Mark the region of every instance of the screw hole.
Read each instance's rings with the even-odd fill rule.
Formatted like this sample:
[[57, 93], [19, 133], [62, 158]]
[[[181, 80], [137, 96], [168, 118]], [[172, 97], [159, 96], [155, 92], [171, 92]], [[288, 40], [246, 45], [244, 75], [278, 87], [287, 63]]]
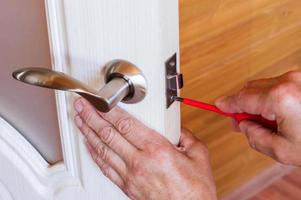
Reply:
[[173, 67], [176, 65], [176, 62], [174, 61], [170, 61], [169, 64], [172, 68]]

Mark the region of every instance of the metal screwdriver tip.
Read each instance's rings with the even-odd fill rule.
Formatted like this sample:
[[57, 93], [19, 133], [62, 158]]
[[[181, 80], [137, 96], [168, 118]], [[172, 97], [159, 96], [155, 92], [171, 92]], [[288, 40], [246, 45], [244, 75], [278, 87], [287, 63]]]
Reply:
[[176, 96], [174, 96], [171, 98], [175, 101], [183, 102], [184, 99], [180, 97]]

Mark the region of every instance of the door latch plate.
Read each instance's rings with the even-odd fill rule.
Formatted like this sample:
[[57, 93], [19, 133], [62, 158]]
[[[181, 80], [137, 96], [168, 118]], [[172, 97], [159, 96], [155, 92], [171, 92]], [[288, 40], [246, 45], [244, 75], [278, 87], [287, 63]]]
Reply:
[[174, 101], [173, 96], [178, 96], [178, 92], [184, 85], [183, 79], [183, 75], [177, 72], [177, 54], [174, 54], [166, 63], [165, 65], [166, 69], [166, 107], [169, 108], [175, 100]]

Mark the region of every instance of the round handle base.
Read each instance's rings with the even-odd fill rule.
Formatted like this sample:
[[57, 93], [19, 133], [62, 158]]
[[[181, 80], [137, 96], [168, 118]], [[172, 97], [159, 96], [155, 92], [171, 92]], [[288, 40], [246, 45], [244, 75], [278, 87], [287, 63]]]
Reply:
[[147, 93], [147, 83], [145, 78], [141, 70], [133, 64], [127, 61], [123, 60], [114, 60], [106, 64], [105, 73], [105, 78], [106, 84], [115, 78], [121, 78], [125, 80], [129, 85], [129, 90], [128, 95], [124, 98], [122, 100], [123, 103], [130, 104], [138, 103], [144, 99]]

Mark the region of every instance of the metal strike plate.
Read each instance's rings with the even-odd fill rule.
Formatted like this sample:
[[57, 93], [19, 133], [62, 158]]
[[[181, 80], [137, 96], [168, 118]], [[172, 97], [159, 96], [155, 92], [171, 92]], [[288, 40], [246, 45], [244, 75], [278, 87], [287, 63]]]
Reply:
[[178, 73], [177, 70], [177, 54], [174, 54], [166, 63], [166, 106], [168, 108], [171, 106], [174, 101], [173, 96], [178, 96], [178, 92], [184, 85], [183, 79], [183, 75]]

